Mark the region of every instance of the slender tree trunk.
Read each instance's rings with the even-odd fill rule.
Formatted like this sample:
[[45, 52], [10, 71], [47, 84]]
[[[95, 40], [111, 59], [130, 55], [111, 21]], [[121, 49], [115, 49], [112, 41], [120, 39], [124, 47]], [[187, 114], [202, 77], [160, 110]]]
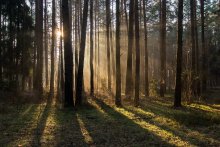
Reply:
[[190, 9], [191, 13], [190, 15], [191, 19], [191, 43], [192, 51], [191, 49], [192, 53], [192, 80], [191, 78], [192, 83], [191, 90], [192, 90], [192, 94], [194, 95], [196, 94], [195, 89], [196, 89], [195, 80], [196, 64], [196, 57], [195, 59], [196, 55], [195, 42], [195, 16], [194, 12], [195, 14], [194, 7], [195, 5], [194, 0], [190, 0], [190, 7], [191, 11]]
[[64, 51], [65, 69], [65, 104], [64, 104], [67, 108], [68, 106], [73, 107], [74, 103], [73, 102], [73, 53], [71, 45], [71, 35], [69, 15], [69, 9], [68, 0], [62, 0], [62, 7], [63, 25], [64, 43]]
[[121, 106], [121, 75], [120, 58], [120, 11], [119, 0], [116, 0], [116, 91], [115, 102], [116, 106]]
[[[114, 47], [113, 43], [114, 45], [113, 40], [113, 35], [114, 31], [112, 29], [113, 23], [115, 22], [111, 21], [110, 26], [110, 41], [111, 47], [110, 45], [111, 55], [111, 59], [112, 63], [111, 61], [112, 65], [112, 77], [113, 77], [112, 81], [116, 81], [114, 80], [116, 77], [116, 69], [115, 58]], [[114, 11], [113, 13], [114, 8], [112, 8], [112, 13], [111, 17], [113, 18], [113, 17]], [[112, 6], [113, 7], [114, 7], [113, 3]], [[115, 82], [114, 85], [115, 87]]]
[[90, 0], [90, 89], [91, 87], [90, 91], [90, 95], [93, 96], [94, 94], [94, 74], [93, 59], [93, 0]]
[[136, 55], [136, 63], [135, 78], [135, 94], [134, 105], [137, 106], [139, 105], [139, 91], [140, 87], [139, 89], [140, 85], [140, 44], [139, 39], [140, 41], [139, 30], [139, 19], [138, 4], [138, 0], [135, 0], [135, 12], [134, 10], [135, 14], [135, 39]]
[[60, 61], [61, 59], [60, 64], [60, 75], [61, 73], [60, 78], [60, 84], [61, 96], [60, 94], [61, 98], [61, 104], [63, 104], [64, 88], [65, 85], [64, 80], [64, 65], [63, 60], [64, 62], [63, 57], [63, 32], [64, 34], [63, 29], [63, 22], [62, 7], [62, 1], [60, 1], [60, 29], [61, 33], [60, 40]]
[[88, 4], [89, 0], [84, 0], [84, 1], [83, 18], [81, 30], [81, 37], [80, 46], [79, 61], [78, 74], [77, 78], [76, 93], [76, 100], [75, 105], [78, 106], [82, 105], [82, 100], [83, 84], [83, 75], [84, 61], [85, 51], [86, 35], [87, 22], [88, 12]]
[[128, 43], [128, 47], [127, 64], [126, 81], [126, 88], [125, 93], [127, 98], [131, 98], [131, 97], [133, 94], [133, 85], [132, 68], [132, 54], [133, 46], [134, 32], [133, 28], [134, 24], [134, 0], [130, 0], [129, 17], [129, 22]]
[[98, 71], [97, 76], [97, 92], [99, 92], [99, 88], [100, 74], [100, 43], [99, 45], [100, 41], [100, 25], [98, 20], [98, 56], [97, 54], [98, 58], [98, 64], [97, 62], [98, 66], [98, 67], [97, 71], [98, 69], [97, 73]]
[[51, 53], [51, 69], [50, 84], [50, 97], [52, 98], [54, 95], [54, 81], [55, 79], [54, 80], [55, 73], [54, 75], [55, 69], [55, 48], [56, 32], [56, 21], [55, 19], [56, 15], [56, 11], [55, 0], [52, 0], [52, 38]]
[[36, 0], [36, 11], [37, 9], [36, 16], [36, 38], [37, 56], [37, 63], [36, 80], [36, 87], [39, 92], [40, 97], [42, 96], [43, 92], [43, 0]]
[[47, 6], [47, 0], [44, 0], [45, 4], [44, 2], [45, 7], [44, 10], [44, 41], [45, 57], [45, 76], [46, 80], [45, 78], [46, 82], [45, 80], [46, 84], [45, 82], [46, 86], [45, 87], [47, 88], [49, 84], [48, 69], [48, 31], [47, 24], [48, 26], [47, 22], [48, 23]]
[[[197, 78], [198, 77], [201, 75], [199, 75], [200, 71], [199, 56], [200, 55], [199, 50], [198, 38], [198, 34], [197, 19], [197, 1], [194, 1], [194, 13], [195, 17], [194, 15], [195, 21], [194, 19], [195, 27], [195, 49], [196, 55], [195, 53], [196, 57], [195, 59], [196, 61], [196, 70], [195, 74]], [[201, 84], [199, 79], [196, 79], [196, 84], [195, 82], [196, 86], [196, 95], [199, 96], [200, 96], [200, 92], [201, 92], [200, 88], [200, 84]]]
[[206, 91], [207, 87], [207, 63], [206, 65], [207, 60], [206, 55], [207, 57], [207, 52], [205, 46], [205, 30], [204, 19], [205, 21], [204, 12], [204, 0], [200, 0], [201, 12], [201, 33], [202, 49], [202, 89], [203, 93]]
[[[95, 0], [94, 9], [94, 22], [95, 20], [94, 28], [95, 32], [94, 30], [94, 38], [95, 38], [94, 42], [95, 44], [94, 45], [95, 51], [94, 55], [95, 53], [94, 66], [94, 84], [95, 82], [94, 86], [94, 90], [96, 86], [97, 88], [96, 84], [97, 85], [96, 81], [97, 75], [97, 20], [96, 22], [97, 14], [97, 9], [96, 11], [97, 5], [97, 0]], [[95, 91], [94, 92], [95, 94]]]
[[79, 18], [78, 14], [79, 12], [78, 3], [80, 2], [75, 1], [75, 8], [76, 6], [75, 11], [75, 86], [77, 82], [77, 78], [78, 70], [77, 72], [78, 68], [78, 57], [79, 43], [79, 37], [78, 39], [79, 35], [78, 36], [79, 32], [78, 34], [79, 30]]
[[146, 12], [146, 5], [145, 0], [143, 0], [143, 7], [144, 23], [144, 42], [145, 40], [144, 44], [145, 48], [144, 46], [145, 50], [145, 97], [148, 97], [149, 95], [149, 86], [148, 71], [148, 50], [147, 43], [148, 45], [147, 40], [148, 42], [147, 33], [147, 27]]
[[164, 97], [164, 94], [166, 90], [166, 0], [162, 0], [161, 7], [161, 20], [160, 24], [161, 22], [160, 38], [161, 36], [160, 41], [160, 52], [161, 64], [160, 79], [161, 77], [160, 82], [160, 96], [163, 97]]
[[108, 80], [108, 90], [111, 91], [111, 75], [110, 60], [110, 29], [109, 31], [110, 27], [110, 22], [111, 24], [110, 15], [110, 0], [106, 0], [106, 30], [107, 46], [107, 64]]
[[181, 107], [181, 100], [182, 84], [181, 76], [182, 72], [182, 52], [183, 44], [182, 40], [183, 28], [183, 0], [179, 0], [178, 5], [178, 27], [177, 44], [177, 59], [176, 76], [176, 81], [175, 92], [174, 107]]
[[2, 1], [0, 1], [0, 80], [1, 82], [3, 78], [2, 67], [2, 59], [3, 61], [2, 56]]

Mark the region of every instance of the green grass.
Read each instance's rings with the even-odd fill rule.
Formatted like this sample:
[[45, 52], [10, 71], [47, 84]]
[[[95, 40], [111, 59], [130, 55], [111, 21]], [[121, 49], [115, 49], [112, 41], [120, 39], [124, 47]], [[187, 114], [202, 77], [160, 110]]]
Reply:
[[88, 98], [89, 102], [88, 105], [76, 110], [70, 109], [60, 109], [49, 102], [41, 104], [26, 104], [18, 109], [16, 106], [12, 105], [7, 106], [1, 105], [0, 114], [0, 146], [77, 146], [220, 146], [220, 108], [218, 104], [211, 104], [207, 105], [203, 104], [198, 104], [184, 105], [184, 107], [180, 109], [173, 109], [172, 104], [170, 100], [158, 98], [150, 101], [146, 100], [141, 100], [141, 106], [137, 108], [133, 107], [129, 102], [124, 102], [124, 107], [120, 108], [115, 107], [108, 99]]

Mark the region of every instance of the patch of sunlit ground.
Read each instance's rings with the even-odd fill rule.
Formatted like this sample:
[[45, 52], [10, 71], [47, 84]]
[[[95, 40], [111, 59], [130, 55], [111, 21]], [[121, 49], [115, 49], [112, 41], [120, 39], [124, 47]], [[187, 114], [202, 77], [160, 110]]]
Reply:
[[132, 106], [132, 103], [128, 102], [124, 102], [124, 107], [118, 108], [114, 106], [110, 97], [106, 98], [88, 98], [89, 104], [76, 110], [70, 109], [60, 109], [51, 104], [27, 104], [18, 109], [14, 106], [10, 106], [5, 113], [0, 113], [0, 142], [0, 146], [16, 146], [20, 145], [25, 146], [220, 146], [220, 116], [218, 104], [212, 105], [198, 104], [184, 105], [184, 107], [180, 109], [173, 109], [171, 101], [161, 99], [141, 100], [141, 106], [137, 108]]

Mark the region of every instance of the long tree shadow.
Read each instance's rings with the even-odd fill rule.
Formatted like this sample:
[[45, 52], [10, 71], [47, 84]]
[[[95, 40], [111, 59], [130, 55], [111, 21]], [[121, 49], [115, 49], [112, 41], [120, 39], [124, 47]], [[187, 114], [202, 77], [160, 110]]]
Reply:
[[97, 107], [91, 106], [92, 108], [88, 110], [84, 109], [78, 112], [80, 120], [84, 122], [85, 127], [88, 131], [89, 132], [89, 136], [93, 139], [93, 144], [97, 145], [98, 146], [176, 146], [167, 142], [162, 138], [143, 128], [125, 116], [115, 110], [111, 107], [105, 104], [105, 103], [98, 99], [94, 98], [94, 101], [99, 105], [101, 110], [98, 110]]
[[56, 108], [54, 114], [55, 124], [56, 124], [54, 132], [53, 131], [54, 137], [54, 142], [53, 146], [85, 146], [83, 147], [89, 146], [85, 141], [82, 132], [81, 128], [77, 119], [76, 112], [72, 109], [68, 108], [60, 109]]
[[48, 97], [47, 100], [46, 105], [43, 109], [43, 111], [39, 114], [37, 122], [37, 125], [35, 129], [34, 128], [34, 132], [33, 137], [31, 142], [31, 146], [41, 146], [42, 142], [41, 144], [41, 139], [45, 129], [47, 120], [49, 115], [51, 111], [52, 103], [52, 99]]
[[[156, 102], [146, 103], [148, 104], [143, 103], [141, 104], [141, 108], [145, 111], [152, 112], [157, 115], [164, 116], [164, 117], [172, 119], [176, 121], [180, 124], [187, 126], [192, 126], [190, 127], [199, 126], [207, 126], [220, 123], [220, 119], [217, 117], [213, 117], [212, 113], [203, 111], [200, 109], [195, 108], [191, 108], [183, 107], [182, 109], [178, 110], [170, 110], [173, 109], [169, 106], [166, 106]], [[198, 121], [199, 120], [201, 121]]]
[[[135, 114], [135, 116], [136, 116], [143, 121], [145, 121], [153, 125], [155, 125], [161, 128], [162, 129], [172, 133], [173, 134], [178, 137], [185, 141], [190, 143], [191, 144], [195, 146], [206, 146], [207, 144], [211, 144], [215, 146], [219, 145], [212, 142], [214, 140], [207, 140], [209, 141], [208, 143], [206, 138], [206, 140], [202, 140], [197, 137], [199, 136], [195, 136], [191, 135], [189, 136], [185, 133], [190, 133], [188, 132], [184, 132], [187, 130], [179, 130], [179, 128], [174, 128], [168, 124], [164, 124], [163, 122], [159, 122], [156, 118], [154, 121], [154, 115], [153, 117], [142, 113], [134, 110], [134, 107], [133, 109], [126, 107], [124, 107], [124, 109], [131, 113]], [[139, 109], [141, 109], [140, 107]], [[155, 121], [156, 120], [158, 121]]]
[[[220, 124], [220, 119], [219, 114], [211, 112], [207, 112], [202, 110], [198, 108], [186, 107], [181, 108], [183, 109], [178, 110], [174, 110], [169, 106], [164, 105], [156, 102], [153, 102], [149, 103], [143, 103], [141, 104], [141, 108], [143, 111], [155, 113], [153, 114], [166, 118], [170, 119], [184, 126], [188, 129], [192, 131], [194, 131], [201, 132], [200, 128], [205, 128], [213, 126], [218, 125]], [[219, 140], [219, 135], [218, 135], [213, 134], [212, 137], [213, 139], [218, 140]], [[204, 141], [201, 142], [205, 143]]]
[[32, 140], [30, 146], [87, 146], [87, 145], [82, 134], [80, 126], [77, 120], [76, 113], [73, 109], [67, 108], [60, 109], [58, 108], [53, 104], [52, 103], [51, 99], [48, 99], [47, 102], [46, 106], [43, 108], [42, 112], [39, 116], [39, 117], [36, 128], [35, 128]]
[[37, 113], [38, 107], [38, 105], [30, 104], [32, 105], [24, 105], [19, 111], [15, 108], [13, 108], [13, 112], [11, 112], [8, 114], [4, 115], [4, 117], [1, 117], [0, 122], [1, 129], [0, 142], [1, 145], [10, 144], [8, 145], [15, 143], [19, 138], [27, 136], [25, 135], [27, 134], [23, 132], [29, 132], [32, 128], [32, 122], [34, 122]]

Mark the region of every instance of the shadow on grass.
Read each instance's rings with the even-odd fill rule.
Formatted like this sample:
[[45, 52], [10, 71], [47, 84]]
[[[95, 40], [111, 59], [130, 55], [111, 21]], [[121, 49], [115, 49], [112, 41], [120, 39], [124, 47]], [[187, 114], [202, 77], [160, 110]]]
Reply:
[[52, 102], [52, 100], [48, 97], [47, 99], [46, 106], [45, 106], [43, 111], [41, 112], [40, 113], [37, 120], [37, 125], [35, 129], [34, 130], [33, 138], [32, 139], [31, 146], [41, 146], [41, 138], [45, 129], [47, 120], [48, 117], [50, 112], [51, 112]]
[[73, 109], [69, 108], [65, 108], [61, 109], [56, 108], [54, 114], [54, 119], [56, 126], [54, 127], [56, 127], [53, 133], [54, 133], [54, 135], [55, 143], [52, 145], [57, 146], [89, 146], [85, 141], [80, 127], [79, 123], [77, 119], [76, 113]]
[[[173, 133], [175, 137], [176, 136], [182, 140], [191, 144], [192, 145], [197, 146], [197, 145], [201, 146], [205, 146], [211, 142], [207, 142], [207, 140], [201, 140], [201, 137], [199, 140], [198, 136], [194, 136], [192, 135], [188, 136], [189, 131], [192, 131], [190, 130], [185, 130], [187, 129], [181, 130], [179, 129], [181, 128], [174, 128], [168, 124], [164, 124], [163, 122], [155, 121], [153, 118], [155, 117], [149, 117], [144, 114], [143, 114], [132, 109], [128, 108], [125, 107], [124, 109], [138, 117], [140, 119], [144, 121], [148, 121], [147, 122], [160, 128], [163, 130], [170, 132], [172, 135]], [[213, 143], [212, 145], [214, 145]]]
[[147, 104], [147, 105], [142, 103], [141, 106], [141, 108], [145, 111], [152, 112], [157, 115], [163, 116], [164, 117], [169, 118], [174, 120], [180, 124], [187, 126], [193, 127], [204, 126], [208, 126], [216, 124], [220, 124], [220, 118], [216, 116], [216, 114], [209, 112], [207, 112], [197, 108], [185, 107], [180, 108], [182, 109], [174, 110], [171, 106], [167, 106], [156, 102], [151, 101], [153, 102]]
[[122, 114], [118, 112], [111, 107], [106, 104], [102, 101], [98, 99], [94, 98], [93, 100], [100, 106], [101, 111], [96, 108], [97, 107], [92, 106], [91, 105], [89, 110], [85, 110], [88, 108], [83, 109], [76, 113], [80, 114], [79, 115], [79, 118], [83, 121], [86, 129], [88, 130], [89, 134], [93, 140], [93, 144], [97, 145], [108, 146], [175, 146], [171, 144], [170, 144], [164, 140], [160, 137], [145, 129], [140, 126]]
[[52, 103], [51, 99], [48, 98], [46, 105], [42, 112], [42, 113], [39, 117], [38, 121], [37, 126], [35, 129], [31, 144], [31, 146], [84, 146], [88, 145], [86, 144], [82, 135], [80, 127], [76, 117], [76, 114], [73, 109], [67, 108], [63, 108], [62, 110], [58, 108], [53, 104]]
[[10, 106], [13, 108], [13, 111], [8, 114], [4, 115], [5, 116], [1, 115], [0, 120], [1, 131], [0, 136], [0, 145], [4, 145], [16, 143], [16, 142], [21, 136], [25, 136], [27, 132], [28, 132], [34, 127], [32, 126], [36, 116], [37, 112], [39, 106], [38, 105], [30, 104], [32, 105], [27, 105], [23, 106], [20, 110], [17, 110], [14, 106]]
[[[208, 133], [213, 132], [213, 130], [208, 128], [213, 127], [215, 128], [215, 126], [220, 124], [220, 119], [219, 114], [213, 112], [209, 112], [199, 109], [201, 108], [189, 107], [184, 107], [180, 109], [176, 110], [174, 109], [170, 106], [156, 102], [153, 102], [149, 103], [142, 103], [141, 108], [139, 108], [146, 112], [151, 112], [157, 116], [161, 116], [163, 118], [167, 118], [173, 120], [171, 121], [175, 121], [184, 127], [185, 127], [185, 132], [181, 132], [173, 128], [174, 129], [167, 127], [169, 126], [163, 126], [159, 123], [155, 124], [157, 125], [164, 129], [172, 132], [180, 137], [184, 140], [184, 138], [193, 144], [197, 144], [202, 145], [207, 144], [205, 145], [209, 144], [206, 142], [207, 140], [202, 140], [198, 138], [198, 136], [192, 134], [191, 136], [187, 138], [183, 133], [187, 133], [185, 134], [186, 136], [188, 132], [190, 135], [193, 131], [198, 132], [202, 136], [205, 138], [203, 139], [207, 138], [211, 139], [209, 141], [215, 145], [215, 141], [214, 143], [213, 140], [217, 141], [219, 146], [219, 137], [218, 133], [212, 133], [212, 136], [206, 135]], [[153, 120], [147, 120], [153, 122], [151, 123], [155, 123]], [[201, 129], [203, 129], [202, 133]], [[138, 116], [137, 112], [136, 113]]]

